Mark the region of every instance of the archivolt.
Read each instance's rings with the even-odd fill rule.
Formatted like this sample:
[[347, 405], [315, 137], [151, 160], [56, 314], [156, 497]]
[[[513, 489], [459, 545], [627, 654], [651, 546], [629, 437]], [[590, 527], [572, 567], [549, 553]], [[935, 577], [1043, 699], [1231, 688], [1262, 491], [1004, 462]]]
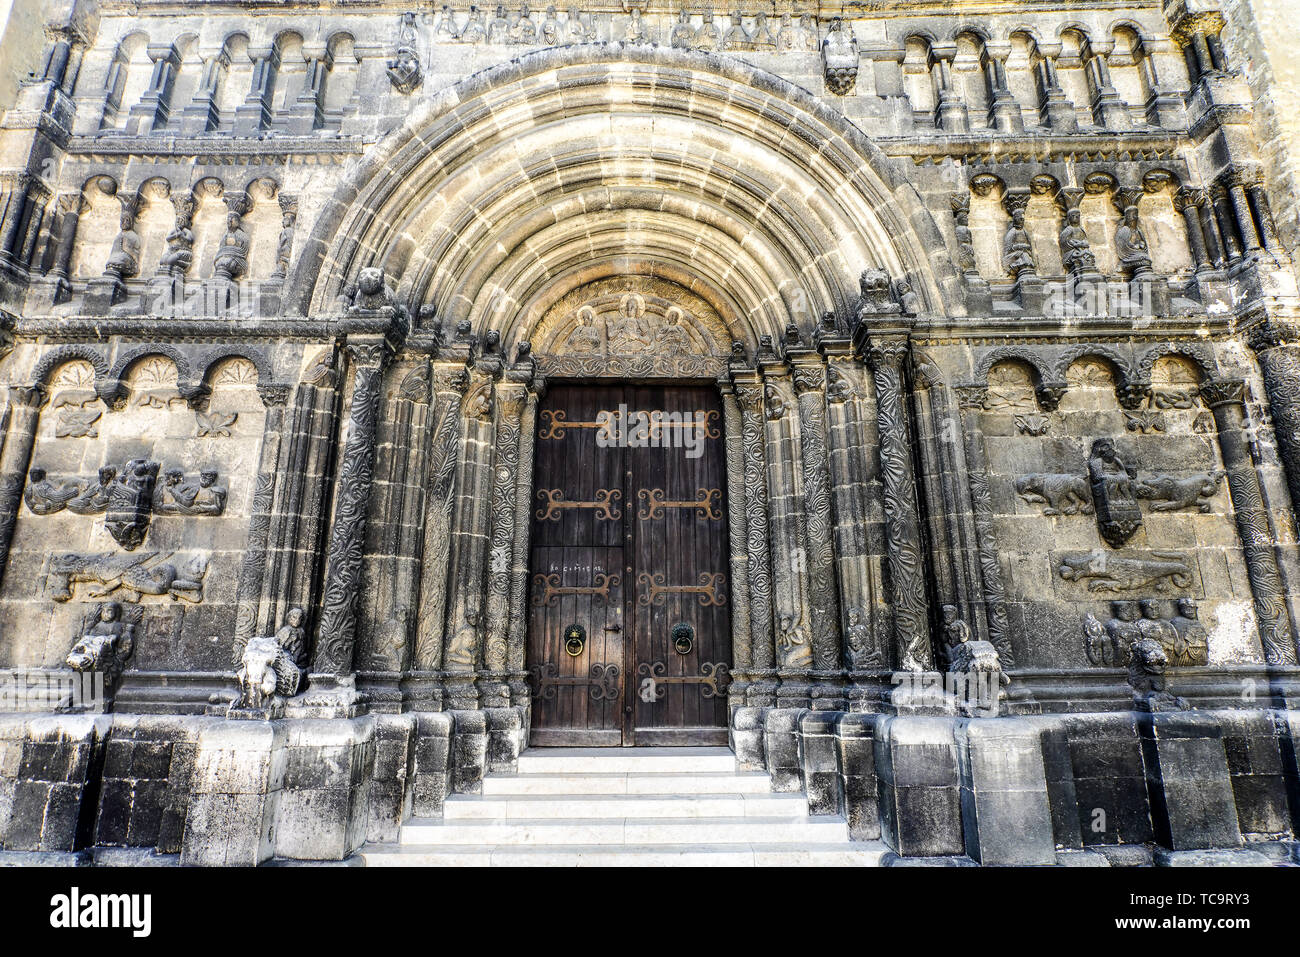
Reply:
[[440, 93], [372, 151], [323, 211], [301, 257], [285, 309], [328, 313], [346, 280], [374, 263], [398, 280], [400, 298], [413, 305], [429, 303], [444, 322], [472, 321], [477, 332], [496, 327], [506, 340], [523, 337], [554, 300], [582, 283], [624, 272], [660, 276], [687, 285], [713, 305], [739, 338], [753, 345], [761, 333], [778, 335], [790, 320], [809, 330], [825, 310], [845, 315], [856, 296], [858, 272], [871, 265], [911, 278], [928, 312], [945, 313], [961, 301], [943, 240], [914, 188], [895, 174], [885, 156], [848, 121], [785, 80], [732, 60], [703, 53], [607, 45], [545, 49], [484, 72]]

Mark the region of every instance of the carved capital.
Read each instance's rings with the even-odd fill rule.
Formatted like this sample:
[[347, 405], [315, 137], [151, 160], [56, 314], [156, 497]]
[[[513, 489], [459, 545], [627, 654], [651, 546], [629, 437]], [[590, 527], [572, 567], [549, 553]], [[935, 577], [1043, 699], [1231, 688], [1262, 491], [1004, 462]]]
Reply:
[[1246, 339], [1251, 348], [1258, 353], [1268, 349], [1300, 343], [1300, 327], [1293, 321], [1267, 317], [1245, 329]]
[[796, 393], [800, 395], [807, 393], [825, 390], [826, 380], [825, 368], [819, 363], [817, 364], [796, 364], [792, 370], [792, 377]]
[[1210, 379], [1200, 385], [1200, 393], [1203, 400], [1209, 407], [1214, 408], [1221, 405], [1244, 404], [1245, 384], [1243, 379]]
[[977, 384], [963, 384], [954, 387], [959, 409], [963, 411], [980, 411], [984, 409], [988, 398], [988, 386]]
[[876, 371], [889, 370], [899, 372], [909, 353], [908, 337], [899, 335], [872, 338], [869, 342], [865, 357], [871, 368]]
[[1174, 205], [1176, 210], [1181, 213], [1189, 207], [1198, 208], [1203, 206], [1208, 200], [1207, 191], [1203, 188], [1199, 188], [1183, 186], [1178, 189], [1174, 196]]
[[382, 367], [392, 353], [391, 345], [386, 340], [354, 339], [348, 341], [344, 348], [350, 358], [359, 369], [376, 370]]
[[10, 385], [11, 401], [18, 405], [33, 409], [38, 409], [44, 406], [50, 396], [46, 387], [40, 383], [26, 385]]
[[761, 414], [763, 410], [763, 391], [759, 386], [745, 385], [736, 385], [735, 390], [736, 398], [743, 412], [749, 414]]
[[268, 382], [258, 384], [257, 390], [265, 407], [285, 407], [292, 388], [286, 383]]

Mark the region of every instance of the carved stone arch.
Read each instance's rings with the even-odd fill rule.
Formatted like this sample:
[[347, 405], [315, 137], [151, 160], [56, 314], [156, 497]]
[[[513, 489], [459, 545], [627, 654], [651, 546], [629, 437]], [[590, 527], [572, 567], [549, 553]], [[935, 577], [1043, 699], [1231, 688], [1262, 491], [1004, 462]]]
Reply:
[[1144, 351], [1136, 364], [1136, 381], [1150, 386], [1152, 379], [1152, 370], [1159, 359], [1169, 356], [1176, 356], [1189, 360], [1196, 368], [1201, 382], [1219, 377], [1219, 368], [1211, 350], [1197, 343], [1163, 343], [1151, 347]]
[[133, 347], [120, 354], [99, 389], [101, 396], [110, 408], [120, 409], [126, 398], [126, 377], [131, 368], [140, 361], [151, 356], [160, 356], [170, 359], [177, 369], [177, 385], [180, 396], [190, 402], [204, 393], [202, 385], [193, 383], [190, 360], [176, 347], [165, 344], [150, 344]]
[[193, 366], [201, 371], [195, 380], [199, 383], [210, 384], [210, 378], [216, 366], [229, 359], [243, 358], [253, 365], [257, 373], [259, 386], [272, 382], [273, 378], [272, 364], [266, 354], [261, 350], [243, 345], [225, 345], [211, 348], [197, 359]]
[[1143, 51], [1150, 53], [1149, 45], [1155, 40], [1155, 36], [1142, 24], [1130, 18], [1121, 17], [1110, 22], [1105, 28], [1104, 32], [1107, 37], [1113, 40], [1118, 31], [1126, 29], [1132, 32], [1137, 38]]
[[[477, 334], [496, 327], [505, 346], [522, 341], [521, 317], [556, 276], [574, 273], [566, 243], [580, 214], [595, 228], [591, 266], [627, 259], [626, 221], [637, 220], [642, 269], [692, 265], [702, 280], [722, 281], [747, 329], [741, 340], [752, 346], [762, 333], [777, 339], [793, 319], [810, 335], [824, 310], [847, 315], [862, 263], [917, 277], [916, 291], [928, 313], [962, 311], [960, 284], [937, 226], [915, 191], [858, 128], [787, 81], [733, 60], [695, 51], [629, 48], [619, 44], [587, 44], [545, 49], [483, 71], [434, 96], [357, 164], [308, 235], [286, 286], [285, 313], [309, 315], [333, 309], [341, 291], [366, 264], [383, 266], [401, 301], [425, 306], [451, 328], [468, 319]], [[593, 103], [614, 101], [620, 110], [663, 117], [690, 141], [707, 120], [709, 136], [731, 139], [745, 149], [723, 150], [724, 166], [710, 171], [689, 193], [671, 183], [675, 159], [655, 157], [664, 174], [664, 190], [601, 180], [599, 154], [569, 157], [583, 137], [573, 135], [574, 124], [597, 123], [597, 115], [568, 115], [562, 138], [551, 119], [573, 108], [568, 93], [586, 87]], [[525, 196], [512, 181], [492, 185], [493, 213], [462, 222], [469, 183], [499, 147], [499, 132], [485, 126], [496, 102], [528, 103], [532, 114], [514, 136], [552, 170], [565, 169], [565, 193], [553, 175], [540, 169]], [[790, 182], [761, 212], [733, 183], [761, 176]], [[651, 97], [625, 97], [615, 89], [634, 71], [610, 70], [609, 64], [630, 62], [650, 78]], [[813, 169], [787, 148], [798, 142], [823, 142], [825, 162]], [[559, 68], [573, 81], [562, 103], [551, 79]], [[695, 107], [682, 111], [676, 90], [694, 89]], [[782, 104], [779, 136], [771, 120], [773, 102]], [[709, 261], [689, 262], [687, 241]], [[803, 208], [813, 194], [830, 196], [832, 201]], [[438, 236], [434, 243], [411, 243], [409, 236]], [[454, 235], [459, 249], [443, 248]], [[656, 208], [642, 207], [653, 194]]]
[[1097, 359], [1110, 367], [1115, 383], [1116, 399], [1123, 408], [1134, 408], [1140, 405], [1149, 388], [1135, 376], [1132, 361], [1118, 350], [1103, 344], [1089, 343], [1068, 348], [1063, 352], [1056, 365], [1056, 373], [1063, 386], [1067, 383], [1066, 373], [1070, 366], [1082, 359]]
[[949, 40], [954, 42], [962, 36], [970, 36], [977, 40], [982, 48], [993, 38], [987, 26], [965, 21], [958, 21], [959, 25], [950, 30], [947, 35]]
[[1037, 351], [1023, 346], [1005, 346], [992, 349], [982, 357], [977, 367], [975, 377], [977, 384], [987, 385], [989, 370], [997, 363], [1010, 360], [1020, 361], [1030, 367], [1037, 385], [1059, 381], [1061, 377], [1053, 374], [1046, 359]]
[[1036, 53], [1040, 53], [1040, 48], [1042, 44], [1042, 37], [1041, 32], [1038, 28], [1025, 24], [1008, 29], [1006, 36], [1008, 41], [1018, 36], [1026, 38], [1030, 43], [1032, 52]]
[[31, 376], [31, 383], [38, 386], [48, 386], [58, 368], [70, 362], [79, 360], [88, 362], [94, 370], [97, 389], [108, 373], [109, 366], [106, 358], [101, 351], [92, 346], [81, 344], [71, 344], [58, 347], [44, 354], [34, 367]]

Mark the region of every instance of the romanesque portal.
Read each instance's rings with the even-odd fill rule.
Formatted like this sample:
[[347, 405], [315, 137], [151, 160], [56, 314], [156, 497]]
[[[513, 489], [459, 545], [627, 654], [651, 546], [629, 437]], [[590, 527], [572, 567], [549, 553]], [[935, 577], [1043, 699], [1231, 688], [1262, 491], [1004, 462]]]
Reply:
[[[268, 14], [250, 32], [235, 9], [134, 19], [112, 8], [52, 26], [44, 65], [5, 118], [7, 171], [0, 231], [6, 395], [0, 463], [0, 665], [11, 675], [102, 674], [108, 717], [5, 718], [19, 749], [46, 735], [112, 759], [67, 770], [0, 840], [16, 849], [143, 845], [196, 862], [346, 856], [515, 765], [528, 746], [729, 744], [740, 761], [901, 855], [1042, 863], [1084, 846], [1222, 847], [1293, 833], [1295, 696], [1300, 564], [1292, 503], [1300, 490], [1294, 221], [1259, 163], [1221, 13], [1166, 10], [998, 12], [979, 25], [909, 15], [735, 14], [725, 32], [708, 15], [608, 4], [557, 14], [329, 15], [305, 34]], [[288, 751], [286, 778], [222, 779], [210, 755]], [[1188, 775], [1211, 784], [1214, 827], [1172, 814]], [[56, 783], [93, 802], [74, 834], [50, 824]], [[345, 756], [343, 778], [322, 783], [306, 772], [324, 748]], [[1008, 777], [981, 778], [989, 750], [1023, 756]], [[317, 791], [330, 793], [324, 829], [303, 822]], [[1031, 822], [1022, 840], [998, 843], [1003, 818]], [[265, 815], [280, 822], [273, 846], [257, 836]], [[147, 750], [158, 759], [147, 772], [121, 757]], [[76, 711], [58, 692], [43, 710]]]

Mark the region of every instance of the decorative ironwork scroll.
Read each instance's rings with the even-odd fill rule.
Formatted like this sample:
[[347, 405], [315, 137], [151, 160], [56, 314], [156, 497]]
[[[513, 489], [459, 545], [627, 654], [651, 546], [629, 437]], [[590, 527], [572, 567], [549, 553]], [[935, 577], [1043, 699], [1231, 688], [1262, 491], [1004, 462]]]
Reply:
[[664, 573], [649, 573], [643, 572], [637, 575], [637, 585], [647, 587], [638, 597], [638, 604], [645, 606], [663, 604], [668, 594], [696, 594], [702, 606], [720, 606], [726, 604], [725, 583], [725, 575], [721, 573], [701, 573], [698, 585], [666, 585]]
[[536, 519], [544, 521], [558, 521], [560, 512], [569, 509], [595, 509], [600, 519], [616, 520], [622, 517], [621, 509], [614, 503], [622, 497], [622, 489], [598, 489], [595, 493], [595, 501], [586, 502], [566, 501], [562, 489], [539, 489], [537, 493], [538, 498], [544, 500], [545, 507], [536, 510]]
[[697, 490], [697, 499], [693, 501], [687, 500], [670, 501], [665, 498], [666, 493], [664, 489], [653, 488], [640, 490], [637, 495], [643, 503], [638, 513], [638, 519], [651, 520], [663, 517], [665, 509], [696, 509], [699, 518], [712, 521], [722, 519], [721, 505], [721, 489], [711, 489], [701, 488]]
[[709, 699], [724, 695], [731, 682], [729, 667], [723, 662], [712, 663], [708, 662], [700, 664], [700, 674], [675, 676], [667, 675], [666, 663], [662, 661], [640, 663], [638, 673], [641, 677], [637, 694], [643, 702], [654, 703], [666, 697], [667, 689], [660, 686], [671, 684], [699, 684], [702, 698]]
[[534, 576], [532, 601], [534, 605], [552, 607], [559, 598], [566, 595], [591, 595], [596, 602], [602, 603], [608, 599], [611, 587], [619, 585], [621, 581], [620, 575], [599, 573], [594, 575], [594, 584], [590, 586], [560, 586], [561, 576], [557, 574], [539, 574]]
[[594, 701], [613, 701], [619, 698], [619, 667], [613, 664], [595, 663], [590, 666], [588, 676], [561, 676], [558, 667], [549, 662], [529, 668], [529, 682], [534, 700], [547, 701], [556, 699], [559, 687], [587, 687], [589, 697]]
[[547, 424], [538, 433], [538, 438], [542, 440], [562, 439], [568, 429], [601, 429], [608, 432], [612, 421], [609, 413], [601, 413], [602, 417], [595, 421], [567, 421], [565, 410], [542, 410], [540, 414]]

